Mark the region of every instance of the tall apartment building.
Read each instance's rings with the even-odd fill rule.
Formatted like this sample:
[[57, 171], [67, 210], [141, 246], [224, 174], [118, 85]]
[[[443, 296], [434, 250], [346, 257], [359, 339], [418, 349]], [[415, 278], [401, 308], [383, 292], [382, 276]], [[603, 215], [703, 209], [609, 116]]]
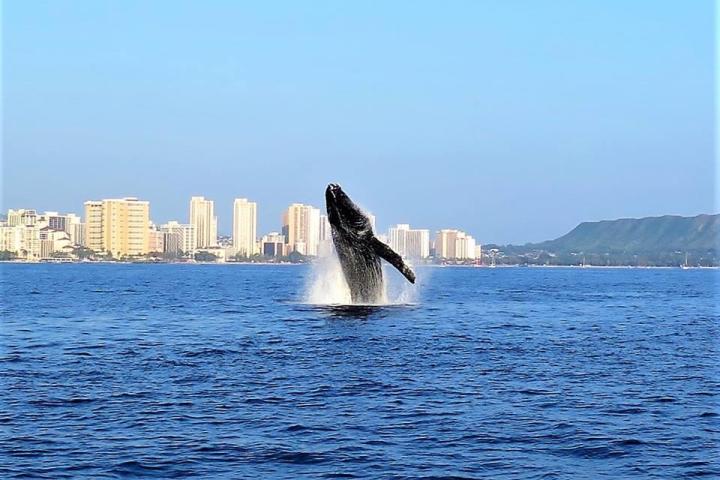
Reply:
[[320, 215], [319, 226], [319, 241], [321, 242], [325, 241], [332, 240], [331, 226], [328, 219], [327, 215]]
[[399, 224], [389, 229], [388, 239], [390, 247], [403, 257], [408, 258], [427, 258], [429, 254], [430, 241], [429, 230], [423, 229], [411, 229], [409, 224]]
[[20, 209], [16, 210], [10, 209], [7, 215], [7, 226], [29, 226], [37, 224], [37, 218], [38, 216], [36, 210], [32, 209]]
[[295, 252], [305, 255], [317, 256], [320, 237], [320, 210], [311, 206], [297, 203], [289, 206], [287, 210], [283, 215], [283, 234], [285, 235], [288, 247], [288, 253]]
[[244, 198], [239, 198], [234, 200], [233, 211], [233, 247], [238, 255], [249, 257], [257, 253], [257, 203], [251, 202]]
[[85, 246], [90, 249], [96, 252], [101, 252], [105, 250], [104, 244], [103, 225], [103, 201], [88, 201], [84, 203], [85, 209]]
[[19, 257], [29, 260], [35, 260], [41, 258], [41, 250], [40, 227], [35, 224], [31, 224], [25, 225], [16, 223], [12, 226], [4, 223], [0, 227], [0, 251], [9, 251], [15, 254]]
[[190, 214], [189, 223], [194, 226], [196, 243], [193, 247], [193, 250], [197, 248], [204, 248], [217, 246], [217, 218], [214, 212], [214, 201], [208, 200], [201, 196], [192, 196], [190, 203]]
[[168, 245], [166, 246], [166, 250], [176, 254], [180, 252], [187, 254], [194, 252], [196, 243], [197, 243], [195, 236], [195, 227], [190, 224], [181, 224], [176, 221], [171, 221], [160, 226], [160, 230], [167, 233], [172, 234], [177, 236], [177, 238], [170, 240]]
[[86, 243], [88, 248], [100, 252], [108, 252], [117, 257], [133, 255], [141, 255], [148, 253], [149, 243], [149, 202], [139, 200], [133, 196], [120, 199], [105, 199], [101, 201], [91, 201], [85, 202], [86, 229]]
[[471, 236], [462, 231], [451, 229], [443, 229], [438, 232], [435, 242], [435, 255], [439, 258], [464, 260], [465, 259], [474, 259], [476, 254], [475, 248], [476, 244], [475, 239]]

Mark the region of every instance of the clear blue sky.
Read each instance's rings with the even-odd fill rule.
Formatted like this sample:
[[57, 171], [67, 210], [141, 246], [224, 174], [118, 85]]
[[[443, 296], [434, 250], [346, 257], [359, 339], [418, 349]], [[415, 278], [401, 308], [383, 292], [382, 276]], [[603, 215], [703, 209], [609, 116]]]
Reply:
[[81, 212], [84, 200], [133, 195], [150, 201], [153, 221], [187, 220], [190, 195], [204, 195], [216, 201], [221, 233], [230, 231], [232, 198], [246, 196], [259, 203], [260, 232], [279, 229], [281, 210], [291, 202], [307, 202], [323, 208], [324, 185], [339, 181], [354, 199], [377, 215], [380, 228], [399, 222], [432, 229], [456, 227], [468, 231], [483, 243], [536, 241], [560, 236], [581, 221], [666, 214], [690, 215], [714, 211], [714, 5], [712, 1], [511, 1], [392, 2], [86, 1], [15, 1], [3, 1], [3, 208], [29, 208]]

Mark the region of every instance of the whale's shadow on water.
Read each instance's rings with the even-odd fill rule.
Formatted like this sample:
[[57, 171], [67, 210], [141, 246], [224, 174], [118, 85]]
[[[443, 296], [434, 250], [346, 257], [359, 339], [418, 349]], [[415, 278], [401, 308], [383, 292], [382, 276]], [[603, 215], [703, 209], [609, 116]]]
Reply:
[[361, 320], [374, 319], [379, 319], [396, 314], [399, 310], [417, 307], [413, 304], [394, 304], [374, 305], [352, 304], [339, 304], [337, 305], [307, 305], [311, 310], [316, 311], [330, 318], [345, 319], [357, 319]]

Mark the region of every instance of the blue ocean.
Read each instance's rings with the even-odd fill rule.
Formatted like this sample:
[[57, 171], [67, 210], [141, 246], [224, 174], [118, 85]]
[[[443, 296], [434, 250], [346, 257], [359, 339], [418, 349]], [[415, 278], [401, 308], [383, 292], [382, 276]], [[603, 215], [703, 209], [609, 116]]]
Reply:
[[325, 478], [662, 479], [720, 476], [718, 271], [669, 269], [519, 268], [419, 268], [417, 286], [408, 291], [399, 275], [391, 275], [389, 305], [360, 307], [318, 305], [307, 301], [315, 273], [313, 266], [251, 265], [3, 264], [2, 273], [2, 322], [0, 332], [0, 478]]

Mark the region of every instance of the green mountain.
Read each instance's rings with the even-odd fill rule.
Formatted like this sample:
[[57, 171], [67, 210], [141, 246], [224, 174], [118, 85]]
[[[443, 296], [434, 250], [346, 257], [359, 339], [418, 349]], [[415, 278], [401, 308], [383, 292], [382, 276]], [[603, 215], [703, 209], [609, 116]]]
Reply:
[[595, 222], [583, 222], [568, 233], [554, 240], [520, 246], [486, 246], [497, 248], [499, 263], [522, 264], [545, 264], [568, 265], [584, 263], [595, 265], [635, 265], [676, 266], [685, 262], [686, 256], [690, 265], [715, 266], [720, 265], [720, 215], [705, 215], [692, 217], [668, 216], [611, 220]]
[[625, 253], [640, 254], [681, 251], [690, 251], [697, 252], [718, 250], [720, 235], [720, 215], [700, 215], [693, 217], [686, 217], [667, 215], [659, 217], [649, 217], [637, 219], [623, 219], [594, 222], [584, 222], [565, 235], [557, 239], [536, 244], [533, 247], [549, 251], [596, 253]]

